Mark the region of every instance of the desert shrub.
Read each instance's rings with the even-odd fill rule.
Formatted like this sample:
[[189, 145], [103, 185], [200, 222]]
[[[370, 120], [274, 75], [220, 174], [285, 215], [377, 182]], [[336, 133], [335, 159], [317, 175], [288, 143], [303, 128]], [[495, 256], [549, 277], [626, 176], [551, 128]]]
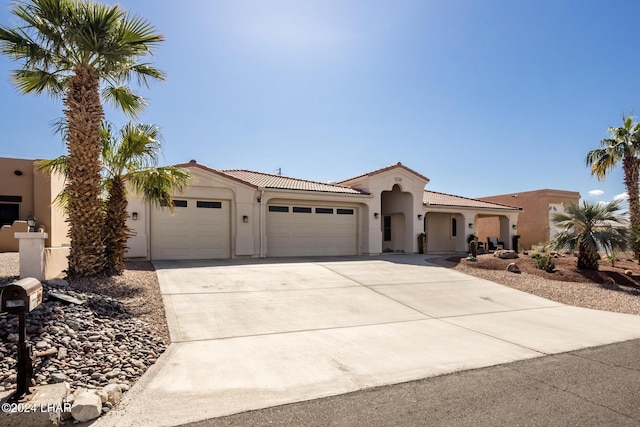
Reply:
[[552, 272], [555, 268], [555, 264], [552, 257], [548, 255], [544, 255], [536, 254], [539, 256], [534, 258], [537, 260], [538, 268], [547, 272]]

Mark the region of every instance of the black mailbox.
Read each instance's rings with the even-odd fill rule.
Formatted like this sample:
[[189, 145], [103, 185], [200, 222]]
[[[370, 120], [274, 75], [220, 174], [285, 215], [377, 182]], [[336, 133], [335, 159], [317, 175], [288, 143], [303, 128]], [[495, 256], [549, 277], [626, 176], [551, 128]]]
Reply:
[[32, 278], [24, 278], [2, 288], [0, 296], [0, 311], [14, 314], [30, 312], [42, 303], [42, 285], [39, 280]]

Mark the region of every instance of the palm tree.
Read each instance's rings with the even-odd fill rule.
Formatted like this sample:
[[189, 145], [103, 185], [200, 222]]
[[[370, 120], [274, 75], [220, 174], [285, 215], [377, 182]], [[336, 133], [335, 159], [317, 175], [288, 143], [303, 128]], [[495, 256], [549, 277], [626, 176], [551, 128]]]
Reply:
[[187, 186], [190, 176], [185, 169], [169, 166], [157, 167], [157, 159], [160, 152], [160, 132], [158, 126], [141, 124], [135, 125], [129, 123], [121, 129], [117, 135], [113, 133], [110, 125], [103, 126], [102, 144], [102, 160], [105, 172], [105, 185], [107, 192], [105, 223], [105, 240], [107, 260], [105, 271], [108, 275], [121, 274], [124, 268], [124, 257], [127, 241], [131, 234], [126, 222], [128, 217], [127, 208], [127, 187], [153, 205], [167, 206], [170, 210], [174, 209], [170, 193], [181, 193]]
[[104, 115], [102, 101], [109, 102], [135, 118], [145, 107], [146, 101], [125, 85], [134, 77], [139, 84], [148, 85], [148, 79], [164, 79], [164, 73], [140, 61], [163, 39], [146, 21], [127, 13], [119, 7], [78, 0], [32, 0], [16, 2], [11, 11], [20, 21], [16, 28], [0, 26], [0, 50], [14, 60], [21, 62], [22, 68], [12, 72], [12, 79], [20, 93], [45, 93], [63, 99], [67, 130], [68, 167], [66, 191], [68, 195], [71, 250], [69, 257], [69, 275], [74, 276], [89, 276], [101, 274], [104, 267], [105, 246], [102, 240], [103, 212], [101, 208], [101, 167], [100, 162], [101, 140], [101, 125]]
[[612, 137], [601, 140], [601, 148], [590, 151], [586, 157], [586, 164], [591, 167], [591, 174], [596, 175], [598, 179], [603, 180], [608, 172], [621, 163], [624, 175], [624, 182], [629, 199], [629, 224], [631, 232], [631, 245], [635, 257], [640, 262], [640, 211], [639, 184], [640, 149], [640, 124], [634, 123], [633, 116], [623, 117], [623, 126], [615, 128], [609, 128], [608, 132]]
[[[103, 238], [105, 245], [105, 261], [104, 272], [108, 275], [121, 274], [124, 269], [124, 261], [127, 240], [131, 235], [131, 231], [125, 224], [129, 216], [127, 212], [127, 190], [142, 196], [144, 200], [155, 206], [166, 206], [173, 211], [171, 194], [179, 193], [185, 189], [190, 179], [188, 172], [184, 169], [171, 166], [157, 167], [157, 160], [160, 153], [160, 131], [157, 126], [146, 124], [127, 124], [115, 134], [110, 123], [104, 122], [101, 129], [101, 138], [102, 144], [101, 159], [103, 167], [102, 178], [104, 219]], [[38, 161], [38, 167], [50, 172], [55, 171], [65, 175], [68, 171], [68, 156], [61, 156], [52, 160]], [[68, 196], [65, 191], [58, 196], [58, 202], [68, 210]]]
[[608, 253], [612, 253], [626, 250], [628, 242], [627, 228], [623, 225], [625, 220], [624, 214], [619, 213], [620, 207], [620, 201], [615, 201], [605, 204], [594, 204], [584, 201], [581, 205], [572, 203], [566, 204], [564, 213], [557, 213], [552, 216], [552, 221], [563, 231], [556, 235], [552, 242], [556, 249], [578, 250], [578, 256], [577, 267], [580, 269], [597, 270], [599, 261], [598, 249], [602, 248]]

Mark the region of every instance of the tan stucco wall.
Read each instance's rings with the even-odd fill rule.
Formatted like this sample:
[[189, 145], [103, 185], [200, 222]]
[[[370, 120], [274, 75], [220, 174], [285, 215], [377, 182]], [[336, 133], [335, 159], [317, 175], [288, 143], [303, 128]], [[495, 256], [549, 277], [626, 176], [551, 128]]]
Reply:
[[[30, 213], [36, 217], [39, 228], [43, 228], [48, 236], [45, 242], [46, 247], [68, 246], [69, 240], [67, 236], [68, 230], [68, 225], [63, 211], [59, 208], [52, 206], [52, 202], [64, 187], [64, 178], [57, 174], [47, 174], [35, 169], [34, 160], [26, 159], [0, 158], [0, 195], [11, 196], [22, 196], [22, 201], [19, 205], [20, 220], [25, 220]], [[0, 251], [12, 251], [19, 246], [17, 241], [8, 243], [5, 235], [11, 235], [15, 232], [24, 231], [22, 225], [18, 229], [1, 231], [3, 236], [0, 240]], [[22, 171], [22, 176], [15, 175], [16, 170]]]
[[[33, 160], [6, 158], [0, 158], [0, 195], [5, 196], [21, 196], [22, 200], [19, 210], [20, 219], [24, 221], [29, 214], [34, 214], [34, 198], [33, 191], [34, 183]], [[22, 176], [16, 175], [14, 171], [22, 171]]]
[[[427, 247], [428, 252], [451, 252], [456, 251], [456, 242], [457, 238], [451, 235], [451, 220], [455, 217], [458, 223], [461, 222], [460, 216], [455, 214], [447, 213], [434, 213], [426, 213], [427, 223], [427, 231], [426, 231], [428, 240]], [[458, 225], [458, 234], [460, 234], [461, 223]]]
[[47, 232], [48, 236], [45, 243], [46, 247], [69, 246], [68, 229], [68, 225], [65, 214], [61, 208], [53, 204], [56, 197], [64, 188], [64, 177], [58, 174], [51, 174], [45, 173], [36, 169], [34, 172], [34, 214], [38, 221], [38, 225], [42, 227]]
[[[577, 192], [548, 189], [507, 194], [478, 198], [483, 200], [522, 208], [517, 225], [517, 234], [521, 236], [520, 241], [520, 247], [524, 249], [530, 249], [532, 245], [548, 241], [550, 237], [549, 216], [549, 205], [569, 202], [578, 203], [581, 195]], [[499, 236], [500, 228], [498, 218], [480, 218], [478, 221], [481, 232], [480, 239], [485, 242], [487, 236]]]

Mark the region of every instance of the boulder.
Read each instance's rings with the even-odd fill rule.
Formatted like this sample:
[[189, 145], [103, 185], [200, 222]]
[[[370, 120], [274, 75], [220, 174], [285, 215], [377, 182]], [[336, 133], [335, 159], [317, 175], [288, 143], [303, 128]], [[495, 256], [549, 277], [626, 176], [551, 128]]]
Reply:
[[509, 263], [506, 269], [509, 273], [510, 272], [518, 274], [522, 272], [516, 263]]
[[92, 420], [100, 416], [102, 408], [102, 402], [100, 397], [95, 392], [89, 391], [84, 391], [74, 395], [74, 401], [71, 410], [71, 414], [74, 419], [81, 422], [84, 422]]
[[513, 250], [498, 250], [494, 252], [494, 257], [497, 257], [503, 259], [514, 259], [519, 258], [518, 254]]

